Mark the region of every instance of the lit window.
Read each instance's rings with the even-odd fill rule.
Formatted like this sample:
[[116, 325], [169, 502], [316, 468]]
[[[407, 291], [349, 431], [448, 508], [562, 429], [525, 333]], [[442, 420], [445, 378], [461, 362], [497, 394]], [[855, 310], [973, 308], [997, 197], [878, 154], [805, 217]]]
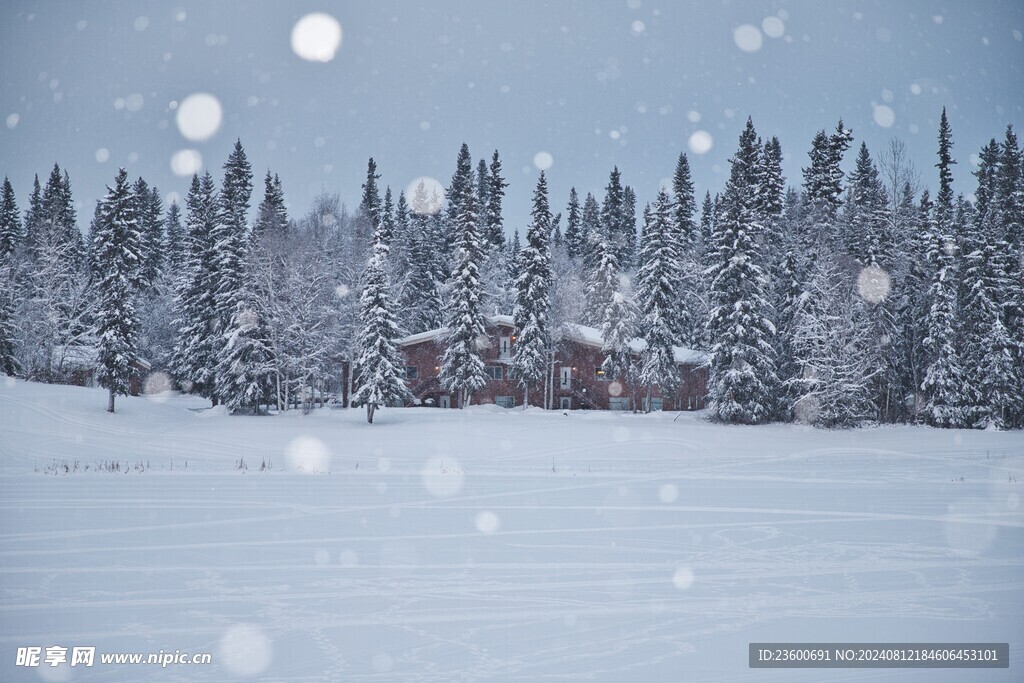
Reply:
[[601, 366], [596, 366], [594, 371], [594, 375], [595, 379], [600, 380], [609, 381], [612, 379], [605, 371]]

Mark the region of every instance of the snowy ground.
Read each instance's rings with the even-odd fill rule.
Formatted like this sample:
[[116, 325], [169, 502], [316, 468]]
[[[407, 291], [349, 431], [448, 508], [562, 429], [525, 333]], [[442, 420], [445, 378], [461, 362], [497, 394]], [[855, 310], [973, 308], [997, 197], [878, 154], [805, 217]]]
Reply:
[[[325, 410], [311, 416], [233, 417], [190, 410], [206, 404], [187, 398], [118, 399], [119, 414], [107, 415], [102, 390], [0, 382], [0, 680], [227, 680], [246, 677], [285, 681], [390, 680], [431, 681], [587, 678], [602, 681], [1002, 681], [1021, 680], [1024, 623], [1024, 434], [899, 427], [828, 433], [794, 426], [720, 427], [691, 414], [527, 413], [482, 406], [465, 412], [424, 409], [385, 410], [370, 427], [360, 411]], [[1010, 641], [1010, 670], [748, 670], [747, 643], [754, 641]], [[88, 669], [17, 669], [14, 664], [17, 646], [95, 645], [98, 652], [213, 652], [212, 666], [95, 665]], [[96, 463], [111, 460], [149, 466], [144, 473], [95, 472]], [[44, 473], [53, 460], [91, 469], [61, 476]]]

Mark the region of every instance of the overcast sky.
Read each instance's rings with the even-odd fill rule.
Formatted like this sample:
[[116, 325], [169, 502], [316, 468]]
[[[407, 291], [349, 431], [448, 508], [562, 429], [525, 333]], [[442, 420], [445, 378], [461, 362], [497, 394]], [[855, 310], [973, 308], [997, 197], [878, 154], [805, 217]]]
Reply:
[[[940, 108], [948, 107], [954, 135], [956, 191], [972, 192], [971, 157], [990, 138], [1024, 122], [1024, 2], [679, 2], [674, 0], [434, 2], [44, 2], [3, 1], [0, 5], [0, 168], [13, 182], [23, 210], [34, 172], [43, 178], [55, 161], [69, 171], [84, 230], [96, 201], [121, 165], [157, 185], [166, 196], [186, 193], [189, 170], [201, 160], [217, 177], [236, 137], [242, 139], [257, 177], [254, 207], [262, 196], [262, 175], [268, 168], [280, 174], [292, 216], [304, 214], [321, 188], [338, 193], [351, 208], [357, 203], [368, 156], [376, 157], [383, 183], [399, 190], [421, 175], [449, 182], [460, 142], [467, 142], [475, 159], [499, 149], [510, 184], [504, 214], [509, 228], [525, 226], [539, 165], [548, 168], [554, 211], [563, 210], [571, 186], [600, 195], [614, 164], [644, 203], [672, 173], [679, 151], [688, 151], [699, 192], [722, 189], [741, 127], [749, 114], [762, 137], [780, 136], [788, 181], [797, 185], [812, 135], [819, 128], [833, 128], [839, 116], [876, 153], [893, 135], [905, 140], [925, 181], [934, 186], [934, 153]], [[333, 16], [342, 28], [342, 41], [331, 59], [330, 34], [314, 28], [292, 48], [295, 23], [314, 11]], [[224, 115], [218, 128], [208, 109], [192, 108], [179, 126], [180, 104], [196, 92], [212, 94]]]

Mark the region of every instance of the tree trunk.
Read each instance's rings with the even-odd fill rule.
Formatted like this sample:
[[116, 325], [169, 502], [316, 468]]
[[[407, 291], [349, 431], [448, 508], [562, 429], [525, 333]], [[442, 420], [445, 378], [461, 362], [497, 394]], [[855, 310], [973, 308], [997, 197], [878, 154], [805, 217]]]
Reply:
[[371, 403], [367, 403], [367, 419], [369, 424], [373, 424], [373, 418], [376, 407], [376, 404]]
[[348, 365], [348, 370], [346, 378], [346, 387], [347, 385], [345, 396], [345, 407], [348, 408], [351, 400], [352, 391], [353, 383], [353, 370], [350, 362]]
[[108, 400], [107, 412], [111, 413], [115, 413], [115, 393], [113, 389], [109, 389]]
[[529, 389], [528, 384], [524, 384], [524, 395], [523, 410], [525, 411], [529, 404]]

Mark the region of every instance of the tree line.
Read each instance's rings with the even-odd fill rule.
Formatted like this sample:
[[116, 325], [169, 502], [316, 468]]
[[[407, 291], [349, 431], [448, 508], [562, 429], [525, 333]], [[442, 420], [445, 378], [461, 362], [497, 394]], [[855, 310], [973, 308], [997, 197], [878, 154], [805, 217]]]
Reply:
[[[979, 151], [973, 197], [953, 196], [953, 136], [945, 109], [939, 124], [934, 199], [898, 139], [874, 157], [862, 142], [848, 174], [841, 167], [854, 138], [843, 122], [814, 136], [799, 186], [786, 182], [779, 139], [762, 141], [750, 119], [741, 133], [724, 189], [698, 203], [686, 154], [679, 155], [671, 182], [641, 209], [635, 192], [613, 168], [602, 198], [571, 191], [564, 212], [553, 214], [545, 172], [538, 177], [525, 238], [506, 236], [502, 207], [506, 186], [498, 151], [475, 162], [464, 143], [443, 198], [421, 182], [410, 197], [381, 188], [376, 162], [370, 158], [358, 208], [350, 213], [337, 195], [321, 194], [303, 218], [289, 218], [280, 179], [267, 171], [262, 201], [249, 222], [254, 176], [240, 140], [228, 156], [219, 187], [209, 172], [193, 177], [182, 209], [174, 202], [164, 211], [159, 191], [121, 170], [96, 208], [86, 237], [78, 229], [68, 176], [56, 164], [43, 189], [36, 179], [23, 219], [6, 178], [0, 204], [0, 255], [4, 293], [0, 305], [0, 371], [38, 381], [66, 381], [71, 350], [88, 344], [98, 349], [98, 382], [113, 396], [126, 392], [132, 359], [142, 355], [172, 384], [239, 412], [307, 406], [345, 387], [371, 420], [377, 407], [410, 400], [396, 341], [403, 335], [447, 326], [439, 381], [464, 408], [487, 380], [480, 346], [488, 314], [511, 312], [517, 329], [510, 372], [528, 392], [544, 390], [542, 404], [551, 408], [555, 350], [572, 323], [601, 329], [605, 372], [636, 387], [672, 392], [679, 382], [674, 346], [708, 350], [709, 415], [722, 422], [756, 424], [780, 419], [837, 428], [876, 422], [924, 422], [935, 426], [1020, 428], [1024, 420], [1024, 165], [1013, 127]], [[347, 361], [353, 369], [345, 380], [338, 369]]]

